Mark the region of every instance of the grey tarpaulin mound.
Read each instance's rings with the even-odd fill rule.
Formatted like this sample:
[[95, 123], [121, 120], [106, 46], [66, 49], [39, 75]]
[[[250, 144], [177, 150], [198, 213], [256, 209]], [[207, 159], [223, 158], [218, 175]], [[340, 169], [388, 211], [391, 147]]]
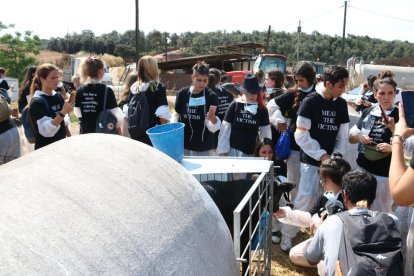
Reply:
[[67, 138], [0, 167], [0, 274], [5, 275], [13, 274], [28, 275], [185, 275], [238, 275], [230, 233], [216, 206], [199, 183], [176, 162], [157, 150], [131, 139], [115, 135], [89, 134]]

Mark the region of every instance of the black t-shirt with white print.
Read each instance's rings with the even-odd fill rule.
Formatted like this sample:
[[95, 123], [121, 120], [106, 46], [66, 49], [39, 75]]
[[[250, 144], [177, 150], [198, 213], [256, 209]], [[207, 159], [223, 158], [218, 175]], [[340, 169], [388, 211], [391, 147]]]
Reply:
[[224, 120], [231, 124], [230, 145], [233, 148], [241, 151], [246, 154], [253, 154], [258, 134], [259, 127], [269, 125], [269, 117], [267, 109], [258, 107], [257, 109], [257, 113], [254, 115], [247, 110], [245, 110], [245, 107], [252, 104], [243, 103], [237, 101], [233, 101], [230, 105], [226, 113]]
[[[45, 146], [62, 139], [66, 137], [66, 132], [64, 120], [61, 121], [60, 127], [57, 133], [52, 137], [45, 137], [40, 134], [38, 128], [37, 121], [42, 118], [46, 116], [46, 117], [55, 118], [63, 108], [64, 103], [63, 99], [61, 95], [56, 92], [53, 96], [43, 95], [39, 97], [34, 97], [30, 105], [29, 111], [31, 119], [33, 123], [35, 138], [36, 139], [35, 146], [35, 150]], [[48, 107], [47, 107], [44, 101], [46, 99]]]
[[[210, 105], [217, 106], [217, 95], [211, 90], [207, 88], [203, 91], [197, 94], [190, 93], [190, 87], [185, 87], [178, 92], [176, 97], [175, 110], [180, 116], [179, 122], [185, 123], [184, 134], [184, 148], [188, 150], [197, 151], [206, 151], [214, 149], [214, 134], [207, 129], [204, 124], [205, 118], [210, 106]], [[201, 100], [205, 96], [205, 101]], [[193, 100], [189, 101], [191, 97]]]
[[233, 100], [233, 96], [232, 95], [229, 91], [222, 87], [212, 90], [217, 94], [218, 100], [218, 105], [216, 115], [217, 113], [217, 118], [218, 116], [222, 122], [229, 106]]
[[[333, 152], [338, 132], [341, 124], [349, 123], [349, 116], [346, 101], [340, 97], [335, 100], [327, 100], [322, 96], [316, 92], [311, 92], [303, 101], [298, 110], [298, 116], [301, 116], [311, 120], [311, 126], [309, 130], [310, 136], [320, 144], [321, 149], [325, 150], [330, 156]], [[308, 155], [301, 149], [301, 162], [316, 166], [320, 166], [320, 162], [314, 159]]]
[[[390, 143], [390, 138], [392, 137], [392, 133], [390, 129], [382, 124], [382, 118], [379, 110], [375, 110], [378, 112], [371, 112], [375, 109], [379, 109], [379, 107], [377, 106], [365, 108], [357, 124], [358, 129], [362, 130], [363, 124], [367, 126], [367, 123], [362, 123], [369, 121], [370, 129], [368, 136], [377, 144], [384, 143]], [[358, 153], [357, 163], [360, 167], [373, 174], [380, 176], [388, 177], [391, 160], [391, 154], [379, 160], [373, 161], [366, 159], [363, 151]], [[399, 112], [397, 107], [394, 107], [388, 116], [394, 118], [395, 123], [397, 123], [399, 119]]]
[[0, 81], [0, 88], [2, 88], [6, 90], [10, 90], [8, 89], [10, 88], [6, 80], [4, 79]]
[[[280, 111], [285, 118], [290, 118], [291, 122], [289, 126], [291, 133], [290, 137], [291, 139], [291, 149], [298, 151], [301, 149], [297, 144], [294, 138], [294, 134], [296, 127], [297, 113], [302, 100], [306, 96], [305, 92], [293, 90], [294, 91], [289, 91], [279, 96], [274, 99], [275, 103], [279, 106]], [[294, 101], [296, 93], [300, 93], [299, 99], [302, 99], [298, 105], [294, 107]]]
[[[75, 103], [75, 107], [79, 107], [81, 111], [82, 117], [80, 125], [80, 133], [83, 134], [90, 133], [94, 133], [96, 128], [96, 121], [99, 113], [104, 110], [103, 103], [104, 105], [104, 96], [106, 85], [98, 83], [90, 83], [81, 86], [77, 91], [76, 99]], [[107, 92], [107, 98], [106, 109], [111, 109], [117, 107], [116, 99], [114, 93], [112, 89], [108, 87]]]

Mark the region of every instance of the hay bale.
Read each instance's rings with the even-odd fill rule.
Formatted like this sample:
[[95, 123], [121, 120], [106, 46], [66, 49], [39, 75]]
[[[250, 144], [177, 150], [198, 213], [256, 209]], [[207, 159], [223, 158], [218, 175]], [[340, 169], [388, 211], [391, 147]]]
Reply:
[[155, 149], [130, 139], [114, 135], [88, 134], [65, 139], [15, 160], [0, 167], [0, 228], [0, 242], [2, 246], [0, 253], [0, 270], [3, 274], [84, 275], [238, 275], [230, 233], [217, 208], [199, 183], [176, 162]]

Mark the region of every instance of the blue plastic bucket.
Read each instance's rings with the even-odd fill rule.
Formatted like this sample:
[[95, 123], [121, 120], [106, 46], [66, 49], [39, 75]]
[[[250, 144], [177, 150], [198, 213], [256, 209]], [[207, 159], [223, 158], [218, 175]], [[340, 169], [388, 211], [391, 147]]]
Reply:
[[147, 130], [146, 132], [150, 139], [152, 143], [153, 147], [161, 151], [177, 161], [177, 162], [181, 162], [184, 156], [184, 123], [171, 123], [169, 124], [158, 125]]

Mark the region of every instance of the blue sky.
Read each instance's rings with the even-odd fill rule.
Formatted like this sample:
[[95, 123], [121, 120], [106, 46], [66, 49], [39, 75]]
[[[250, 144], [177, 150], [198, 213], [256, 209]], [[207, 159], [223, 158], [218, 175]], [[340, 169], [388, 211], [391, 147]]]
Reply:
[[[342, 36], [344, 7], [344, 1], [338, 0], [290, 0], [286, 1], [270, 0], [249, 1], [245, 0], [211, 0], [205, 1], [183, 0], [139, 0], [140, 14], [140, 29], [146, 33], [155, 29], [162, 31], [181, 33], [187, 31], [195, 31], [206, 32], [218, 30], [251, 32], [253, 30], [266, 31], [269, 25], [276, 31], [296, 32], [297, 27], [301, 19], [302, 32], [309, 33], [315, 30], [323, 34], [336, 35]], [[2, 12], [1, 21], [5, 24], [15, 24], [18, 31], [30, 30], [42, 38], [57, 37], [64, 37], [67, 32], [80, 32], [85, 29], [91, 30], [97, 35], [115, 30], [122, 33], [135, 28], [135, 0], [104, 1], [100, 0], [73, 0], [69, 1], [49, 0], [36, 1], [18, 0], [2, 2], [2, 7], [6, 9], [6, 13]], [[407, 40], [414, 43], [414, 21], [412, 14], [414, 7], [414, 0], [349, 0], [347, 15], [346, 34], [362, 35], [389, 40]]]

